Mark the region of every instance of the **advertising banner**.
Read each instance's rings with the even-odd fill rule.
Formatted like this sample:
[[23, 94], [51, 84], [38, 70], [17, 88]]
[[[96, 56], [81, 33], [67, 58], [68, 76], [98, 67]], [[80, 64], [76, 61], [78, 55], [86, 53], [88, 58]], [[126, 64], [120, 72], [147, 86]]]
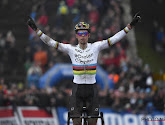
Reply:
[[0, 107], [0, 125], [20, 125], [18, 120], [18, 116], [16, 112], [13, 112], [15, 111], [11, 108], [13, 107], [8, 106], [10, 107]]
[[[100, 109], [100, 111], [102, 111], [104, 115], [104, 117], [105, 125], [165, 125], [165, 113], [155, 113], [151, 115], [138, 114], [126, 113], [116, 113], [111, 110], [107, 108], [105, 109]], [[60, 107], [61, 108], [57, 108], [58, 115], [59, 117], [60, 125], [67, 125], [67, 116], [68, 116], [67, 114], [68, 110], [66, 108]], [[101, 125], [101, 121], [99, 118], [97, 125]], [[70, 122], [71, 124], [69, 125], [74, 125], [72, 124], [74, 123]]]
[[[68, 112], [67, 108], [63, 107], [58, 107], [56, 112], [55, 108], [51, 108], [51, 112], [47, 112], [46, 110], [35, 107], [30, 106], [28, 107], [17, 107], [17, 112], [14, 112], [12, 108], [13, 107], [1, 107], [0, 110], [0, 125], [67, 125]], [[103, 112], [104, 116], [105, 125], [165, 125], [165, 113], [161, 113], [155, 112], [151, 114], [138, 114], [128, 113], [124, 112], [120, 113], [115, 112], [108, 108], [102, 108], [101, 107], [100, 112]], [[97, 125], [101, 125], [101, 121], [99, 118], [98, 121]], [[73, 125], [72, 120], [70, 120], [70, 125]], [[57, 116], [58, 113], [58, 118]]]
[[51, 113], [49, 113], [45, 110], [44, 109], [40, 109], [37, 107], [18, 107], [18, 112], [20, 117], [21, 123], [21, 125], [59, 125], [57, 116], [56, 111], [54, 108], [51, 110]]

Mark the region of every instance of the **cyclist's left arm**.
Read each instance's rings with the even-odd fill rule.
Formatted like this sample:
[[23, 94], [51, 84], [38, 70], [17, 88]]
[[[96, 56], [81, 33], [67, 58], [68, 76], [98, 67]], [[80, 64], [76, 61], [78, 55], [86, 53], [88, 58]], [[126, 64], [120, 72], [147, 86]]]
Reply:
[[105, 49], [118, 42], [123, 38], [125, 37], [127, 33], [131, 30], [131, 27], [129, 23], [125, 28], [117, 33], [113, 36], [107, 39], [108, 40], [103, 40], [95, 43], [93, 43], [97, 45], [97, 48], [100, 52], [100, 50]]

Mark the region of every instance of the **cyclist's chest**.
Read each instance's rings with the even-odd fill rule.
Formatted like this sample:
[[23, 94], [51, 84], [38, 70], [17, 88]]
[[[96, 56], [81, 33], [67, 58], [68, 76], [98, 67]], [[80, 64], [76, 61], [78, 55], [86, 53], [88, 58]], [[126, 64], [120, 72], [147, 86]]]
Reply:
[[97, 63], [97, 55], [98, 55], [96, 51], [94, 49], [87, 47], [89, 48], [87, 48], [84, 50], [77, 48], [73, 48], [73, 50], [70, 54], [71, 59], [73, 64], [84, 65], [84, 64], [87, 65], [95, 63]]

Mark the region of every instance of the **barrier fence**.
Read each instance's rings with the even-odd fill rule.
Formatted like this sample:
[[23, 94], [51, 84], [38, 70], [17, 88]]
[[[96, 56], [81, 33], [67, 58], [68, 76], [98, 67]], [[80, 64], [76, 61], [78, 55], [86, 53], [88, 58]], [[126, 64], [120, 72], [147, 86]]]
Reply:
[[[0, 107], [0, 125], [67, 125], [67, 113], [68, 111], [66, 107], [51, 108], [50, 112], [47, 112], [46, 110], [38, 108], [38, 107], [31, 106], [25, 107], [17, 107], [14, 111], [13, 109], [10, 105], [9, 107]], [[104, 117], [105, 125], [165, 125], [165, 113], [160, 113], [156, 112], [152, 114], [146, 114], [148, 115], [142, 114], [136, 114], [121, 112], [123, 113], [117, 113], [108, 108], [101, 108], [100, 111], [102, 111], [104, 113]], [[101, 125], [101, 120], [98, 120], [98, 124], [96, 125]], [[73, 125], [72, 120], [70, 125]]]

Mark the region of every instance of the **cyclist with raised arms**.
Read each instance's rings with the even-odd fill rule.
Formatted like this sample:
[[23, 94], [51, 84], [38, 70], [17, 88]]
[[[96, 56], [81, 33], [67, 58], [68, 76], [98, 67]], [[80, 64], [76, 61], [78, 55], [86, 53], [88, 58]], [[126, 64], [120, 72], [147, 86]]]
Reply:
[[[87, 109], [87, 113], [88, 115], [97, 116], [99, 115], [99, 110], [98, 93], [96, 85], [96, 80], [95, 78], [96, 74], [97, 60], [99, 52], [104, 49], [108, 48], [114, 44], [122, 39], [132, 28], [134, 26], [138, 23], [141, 18], [140, 18], [139, 14], [136, 14], [133, 19], [131, 23], [127, 25], [124, 29], [120, 31], [113, 36], [105, 40], [99, 41], [92, 43], [88, 43], [88, 39], [90, 38], [90, 25], [84, 22], [80, 22], [76, 25], [75, 26], [75, 31], [76, 37], [78, 40], [78, 45], [74, 46], [70, 44], [64, 44], [54, 40], [45, 34], [38, 28], [37, 27], [31, 17], [28, 17], [27, 23], [38, 35], [43, 42], [48, 45], [58, 50], [66, 53], [70, 56], [73, 67], [73, 72], [74, 76], [73, 83], [72, 94], [70, 98], [70, 111], [71, 115], [81, 115], [82, 109], [85, 101]], [[88, 119], [88, 124], [91, 125], [96, 125], [97, 121], [97, 119]], [[73, 125], [81, 125], [81, 119], [73, 119]]]

